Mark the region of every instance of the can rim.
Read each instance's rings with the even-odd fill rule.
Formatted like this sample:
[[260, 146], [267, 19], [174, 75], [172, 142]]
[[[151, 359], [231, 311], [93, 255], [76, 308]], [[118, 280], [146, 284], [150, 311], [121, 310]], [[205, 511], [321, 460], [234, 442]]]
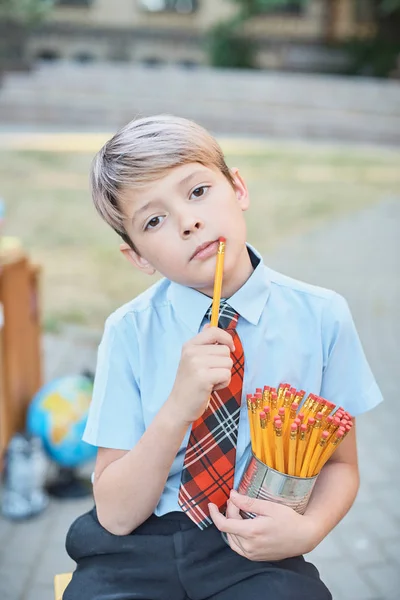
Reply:
[[251, 456], [251, 457], [258, 463], [269, 470], [283, 477], [295, 479], [301, 481], [310, 481], [314, 480], [318, 477], [319, 473], [311, 477], [301, 477], [287, 474], [270, 467], [255, 456], [253, 452], [252, 451]]

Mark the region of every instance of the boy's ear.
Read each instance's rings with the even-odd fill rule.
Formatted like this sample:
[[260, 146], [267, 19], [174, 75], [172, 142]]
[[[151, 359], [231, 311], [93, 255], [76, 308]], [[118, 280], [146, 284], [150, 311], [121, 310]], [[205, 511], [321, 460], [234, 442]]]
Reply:
[[122, 243], [120, 246], [120, 251], [130, 263], [134, 265], [134, 267], [145, 273], [149, 275], [153, 275], [156, 271], [156, 270], [145, 258], [141, 256], [126, 243]]
[[244, 180], [240, 174], [238, 168], [231, 168], [231, 174], [233, 178], [235, 186], [236, 194], [240, 207], [242, 211], [246, 211], [249, 207], [250, 201], [248, 189], [246, 184]]

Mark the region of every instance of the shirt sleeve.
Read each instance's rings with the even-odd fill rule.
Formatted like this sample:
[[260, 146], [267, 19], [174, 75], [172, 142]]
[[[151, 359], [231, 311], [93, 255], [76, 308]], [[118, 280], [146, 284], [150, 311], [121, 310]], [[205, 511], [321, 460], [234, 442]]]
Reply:
[[323, 371], [321, 395], [338, 406], [341, 406], [353, 416], [359, 415], [373, 408], [383, 400], [382, 396], [365, 356], [353, 319], [346, 300], [338, 294], [334, 294], [323, 316]]
[[129, 450], [135, 445], [145, 431], [138, 378], [138, 372], [139, 356], [135, 331], [133, 323], [127, 323], [123, 320], [114, 321], [111, 316], [106, 323], [104, 334], [99, 347], [93, 394], [83, 440], [92, 445], [114, 449]]

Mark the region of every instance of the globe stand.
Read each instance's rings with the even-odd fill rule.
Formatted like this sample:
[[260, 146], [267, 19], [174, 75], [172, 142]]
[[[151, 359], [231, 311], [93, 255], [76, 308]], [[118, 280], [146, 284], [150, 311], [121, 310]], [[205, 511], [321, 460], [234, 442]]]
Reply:
[[77, 476], [76, 469], [63, 467], [59, 467], [57, 478], [46, 486], [47, 491], [50, 495], [61, 499], [80, 498], [92, 495], [92, 485], [89, 479], [85, 479]]

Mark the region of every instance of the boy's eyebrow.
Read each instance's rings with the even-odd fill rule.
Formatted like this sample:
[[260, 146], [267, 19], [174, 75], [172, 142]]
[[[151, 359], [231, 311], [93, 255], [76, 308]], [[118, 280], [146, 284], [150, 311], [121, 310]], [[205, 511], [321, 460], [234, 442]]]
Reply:
[[193, 172], [185, 177], [178, 183], [178, 187], [186, 187], [191, 181], [191, 180], [200, 175], [204, 175], [206, 174], [204, 170], [198, 170], [194, 172]]
[[[194, 178], [200, 175], [204, 175], [205, 171], [200, 169], [194, 172], [193, 172], [185, 177], [179, 182], [177, 184], [178, 187], [186, 187], [190, 182]], [[157, 201], [153, 200], [150, 200], [136, 211], [135, 212], [132, 217], [131, 221], [133, 224], [140, 214], [144, 212], [153, 205]]]
[[151, 200], [149, 201], [137, 210], [134, 213], [132, 217], [131, 222], [134, 223], [135, 221], [141, 213], [146, 211], [153, 203], [154, 205], [154, 201]]

